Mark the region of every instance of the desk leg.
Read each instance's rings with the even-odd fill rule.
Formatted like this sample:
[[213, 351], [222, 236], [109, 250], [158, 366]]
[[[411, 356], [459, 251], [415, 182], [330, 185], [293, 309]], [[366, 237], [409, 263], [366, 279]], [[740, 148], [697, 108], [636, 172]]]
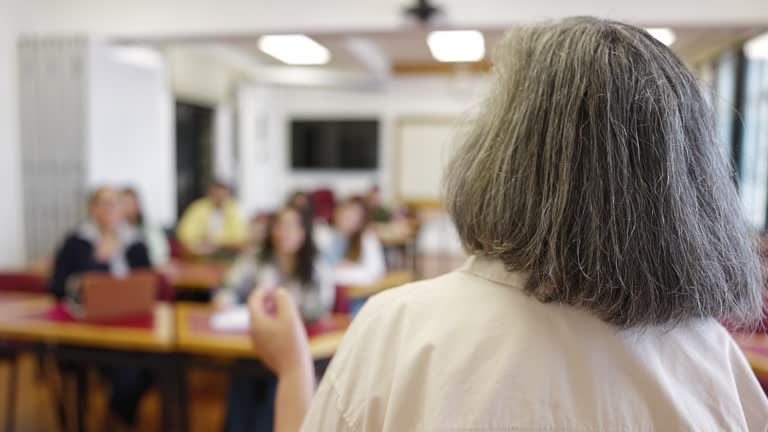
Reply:
[[6, 432], [14, 432], [15, 422], [16, 401], [17, 391], [17, 359], [15, 355], [12, 355], [8, 363], [8, 394], [6, 416]]
[[51, 395], [54, 410], [57, 414], [57, 418], [61, 430], [66, 431], [70, 430], [68, 421], [66, 400], [68, 387], [67, 383], [68, 377], [63, 369], [59, 368], [60, 364], [56, 360], [49, 352], [41, 350], [38, 354], [41, 358], [43, 370], [43, 379], [47, 382], [47, 387]]
[[86, 422], [86, 411], [88, 403], [88, 387], [87, 372], [86, 368], [78, 366], [75, 371], [76, 389], [77, 398], [76, 419], [78, 432], [85, 432], [86, 428], [85, 424]]
[[163, 416], [163, 431], [172, 431], [187, 432], [189, 428], [188, 405], [187, 379], [186, 375], [187, 369], [184, 360], [181, 356], [170, 356], [164, 362], [164, 367], [158, 369], [158, 383], [161, 389], [162, 394]]
[[189, 432], [189, 395], [187, 381], [187, 374], [188, 370], [182, 356], [180, 357], [177, 369], [177, 385], [178, 397], [177, 401], [179, 413], [179, 423], [181, 432]]

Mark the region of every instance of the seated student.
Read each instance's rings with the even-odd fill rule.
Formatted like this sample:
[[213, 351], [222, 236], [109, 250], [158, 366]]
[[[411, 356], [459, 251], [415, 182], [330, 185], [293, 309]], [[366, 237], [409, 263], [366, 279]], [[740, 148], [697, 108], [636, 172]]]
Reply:
[[177, 228], [177, 237], [187, 251], [197, 255], [211, 255], [222, 249], [239, 249], [247, 241], [248, 233], [248, 227], [247, 222], [231, 195], [231, 191], [228, 185], [222, 182], [214, 182], [209, 187], [207, 197], [201, 198], [190, 204], [182, 216]]
[[[312, 229], [312, 215], [287, 206], [276, 214], [269, 229], [269, 234], [262, 250], [240, 257], [226, 275], [224, 286], [213, 299], [221, 307], [231, 304], [244, 302], [254, 288], [267, 291], [281, 287], [293, 297], [298, 305], [301, 317], [307, 323], [323, 317], [331, 312], [335, 298], [335, 287], [331, 270], [318, 255], [311, 235]], [[271, 430], [274, 393], [274, 378], [254, 379], [247, 376], [233, 376], [230, 385], [225, 431], [250, 431]]]
[[763, 287], [754, 232], [748, 224], [718, 142], [712, 112], [697, 81], [673, 52], [641, 28], [612, 21], [582, 17], [519, 28], [496, 44], [495, 81], [476, 124], [446, 170], [446, 205], [472, 258], [459, 271], [382, 293], [370, 300], [348, 330], [312, 401], [313, 377], [306, 337], [287, 293], [275, 291], [265, 309], [265, 293], [257, 290], [249, 301], [254, 348], [263, 362], [278, 375], [275, 432], [294, 432], [302, 426], [305, 431], [757, 431], [768, 431], [768, 402], [739, 347], [718, 321], [727, 318], [749, 325], [761, 318]]
[[319, 245], [329, 263], [333, 264], [336, 284], [342, 286], [366, 285], [373, 283], [384, 275], [386, 268], [382, 245], [375, 233], [368, 229], [368, 211], [364, 202], [360, 199], [349, 199], [338, 206], [334, 213], [332, 227], [321, 226], [316, 230], [315, 235]]
[[365, 194], [364, 199], [369, 211], [371, 221], [375, 223], [386, 223], [391, 221], [393, 217], [393, 211], [382, 204], [381, 192], [379, 186], [375, 185]]
[[250, 251], [256, 251], [261, 249], [268, 236], [268, 232], [273, 215], [269, 213], [261, 213], [252, 217], [249, 224], [249, 228], [248, 243], [247, 247], [243, 249], [243, 253]]
[[256, 288], [270, 289], [282, 287], [288, 290], [296, 299], [300, 306], [303, 318], [307, 321], [313, 321], [329, 313], [335, 300], [335, 288], [332, 271], [318, 253], [314, 240], [311, 235], [313, 226], [311, 215], [292, 207], [286, 207], [278, 211], [270, 220], [263, 248], [250, 250], [239, 257], [226, 273], [223, 284], [214, 297], [214, 302], [221, 307], [236, 304], [243, 304], [252, 290]]
[[304, 212], [309, 212], [311, 215], [312, 208], [309, 195], [303, 191], [294, 191], [289, 197], [287, 201], [286, 206], [293, 207], [299, 209]]
[[151, 263], [155, 267], [160, 267], [168, 263], [170, 256], [170, 251], [167, 236], [161, 227], [149, 223], [144, 217], [139, 197], [137, 191], [132, 188], [124, 188], [121, 192], [125, 221], [139, 231], [148, 250]]
[[[84, 272], [95, 271], [107, 271], [116, 276], [123, 276], [132, 269], [145, 269], [151, 267], [147, 249], [135, 228], [123, 222], [123, 215], [119, 193], [112, 188], [102, 187], [92, 193], [89, 199], [89, 219], [68, 235], [56, 254], [53, 273], [50, 283], [50, 290], [57, 299], [68, 297], [77, 299], [79, 295], [80, 277]], [[135, 424], [138, 405], [142, 396], [151, 384], [151, 376], [148, 371], [132, 368], [112, 368], [107, 371], [112, 387], [110, 403], [111, 421], [130, 428]]]
[[90, 195], [88, 204], [89, 218], [66, 237], [56, 255], [50, 287], [52, 293], [60, 300], [68, 295], [77, 296], [79, 288], [79, 277], [84, 271], [107, 271], [117, 276], [124, 275], [134, 268], [147, 268], [151, 266], [147, 249], [138, 231], [131, 225], [124, 223], [120, 195], [116, 190], [108, 187], [101, 187]]

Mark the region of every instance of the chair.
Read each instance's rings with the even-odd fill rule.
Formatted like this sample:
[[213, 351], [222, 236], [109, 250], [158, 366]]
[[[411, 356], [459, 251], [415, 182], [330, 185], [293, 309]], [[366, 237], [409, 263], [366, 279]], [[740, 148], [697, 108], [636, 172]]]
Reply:
[[41, 276], [33, 273], [21, 272], [10, 272], [6, 273], [0, 273], [0, 291], [24, 292], [33, 293], [39, 293], [43, 294], [48, 292], [47, 281]]
[[346, 287], [336, 286], [335, 296], [335, 300], [333, 308], [333, 313], [345, 314], [349, 314], [351, 309], [351, 302]]
[[170, 258], [183, 258], [186, 254], [186, 252], [183, 245], [172, 231], [168, 231], [167, 234], [168, 242], [170, 253]]
[[311, 193], [310, 198], [314, 218], [322, 220], [326, 222], [330, 221], [335, 207], [335, 196], [333, 191], [329, 189], [321, 189]]
[[160, 301], [167, 302], [171, 303], [175, 301], [176, 295], [175, 289], [172, 283], [169, 279], [167, 275], [161, 272], [157, 272], [157, 299]]

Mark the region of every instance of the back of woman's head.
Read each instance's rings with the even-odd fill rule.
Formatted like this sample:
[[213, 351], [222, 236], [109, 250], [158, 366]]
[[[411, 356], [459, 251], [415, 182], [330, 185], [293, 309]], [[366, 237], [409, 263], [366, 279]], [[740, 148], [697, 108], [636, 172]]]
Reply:
[[674, 53], [643, 30], [629, 25], [591, 18], [571, 18], [559, 22], [519, 28], [509, 33], [496, 49], [495, 84], [471, 132], [446, 171], [445, 183], [448, 207], [468, 252], [501, 259], [508, 270], [530, 271], [531, 276], [525, 291], [541, 300], [568, 304], [594, 312], [603, 320], [624, 327], [676, 323], [695, 318], [730, 318], [744, 322], [757, 317], [761, 310], [761, 282], [756, 245], [741, 210], [727, 164], [716, 139], [712, 115], [694, 78]]

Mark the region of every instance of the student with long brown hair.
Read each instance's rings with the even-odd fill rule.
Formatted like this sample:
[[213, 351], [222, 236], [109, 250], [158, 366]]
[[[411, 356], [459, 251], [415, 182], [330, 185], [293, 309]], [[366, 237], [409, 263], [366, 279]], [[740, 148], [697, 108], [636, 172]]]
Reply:
[[[245, 302], [252, 290], [272, 291], [280, 288], [288, 292], [298, 307], [302, 322], [311, 322], [322, 318], [331, 312], [335, 298], [335, 288], [331, 269], [319, 255], [312, 236], [312, 217], [306, 210], [289, 206], [279, 210], [271, 220], [263, 247], [242, 255], [226, 274], [224, 285], [217, 293], [214, 300], [220, 307]], [[273, 377], [257, 378], [246, 375], [233, 375], [228, 396], [225, 430], [229, 432], [244, 432], [271, 430], [275, 385]]]

